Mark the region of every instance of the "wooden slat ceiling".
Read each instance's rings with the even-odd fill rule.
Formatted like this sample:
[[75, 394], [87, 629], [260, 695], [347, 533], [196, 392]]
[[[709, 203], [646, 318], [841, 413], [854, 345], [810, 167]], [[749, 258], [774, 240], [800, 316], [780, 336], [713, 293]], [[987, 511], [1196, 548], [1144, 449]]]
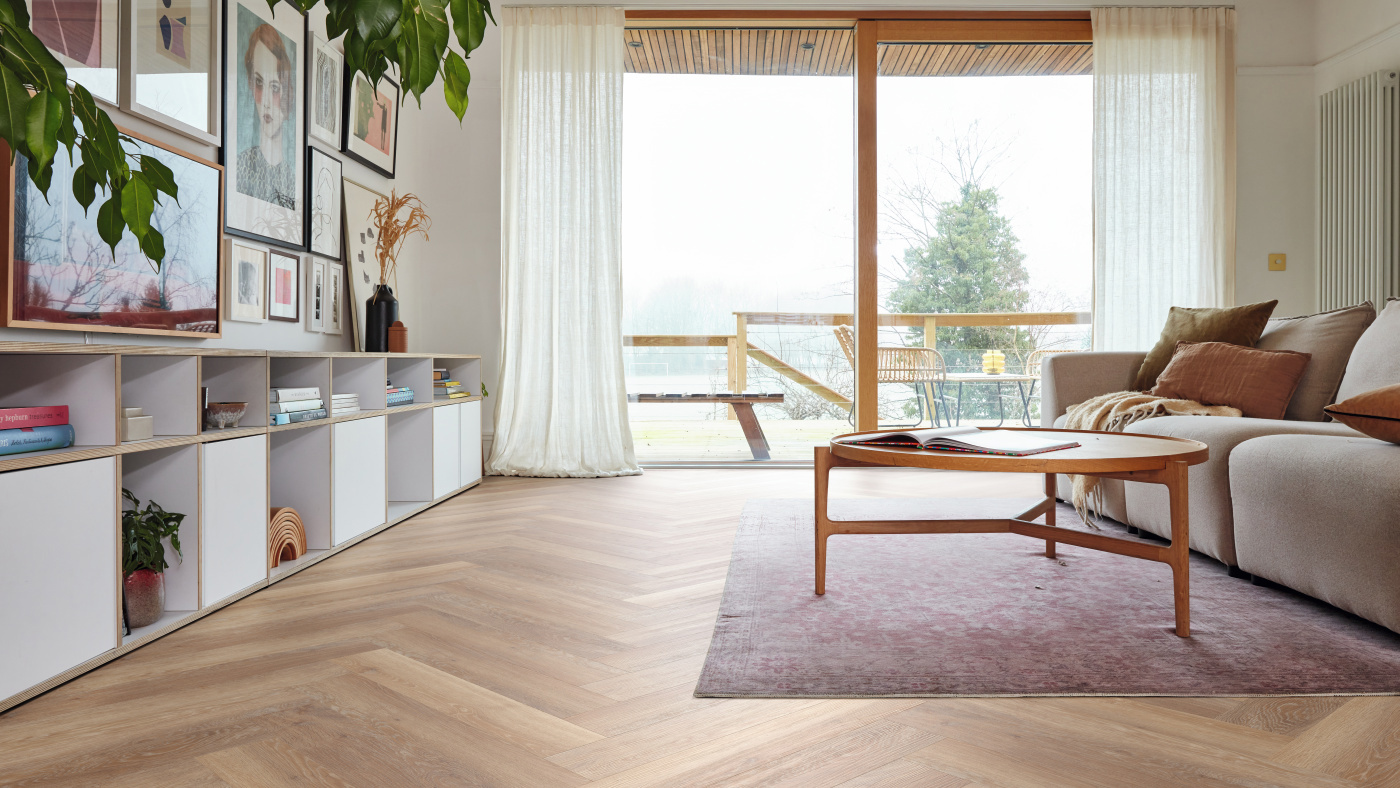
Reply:
[[[626, 30], [628, 73], [672, 74], [851, 76], [853, 69], [853, 32], [849, 29], [692, 29], [639, 28]], [[1084, 44], [891, 44], [880, 47], [880, 74], [887, 76], [969, 76], [1088, 75], [1093, 73], [1092, 45]]]

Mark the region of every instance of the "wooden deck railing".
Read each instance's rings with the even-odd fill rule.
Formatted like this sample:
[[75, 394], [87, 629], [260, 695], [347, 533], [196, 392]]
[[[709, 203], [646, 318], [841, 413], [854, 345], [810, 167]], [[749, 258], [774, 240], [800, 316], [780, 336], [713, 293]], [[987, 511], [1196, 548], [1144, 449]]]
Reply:
[[[853, 314], [846, 313], [735, 312], [736, 330], [733, 335], [628, 335], [623, 337], [624, 347], [726, 347], [728, 363], [728, 386], [732, 392], [743, 392], [747, 386], [747, 359], [752, 358], [802, 386], [823, 399], [849, 409], [852, 403], [849, 398], [807, 375], [776, 356], [755, 346], [746, 339], [749, 326], [833, 326], [853, 324]], [[1079, 325], [1091, 323], [1091, 312], [1037, 312], [1033, 313], [896, 313], [879, 315], [877, 321], [879, 326], [924, 328], [924, 346], [936, 349], [936, 329], [940, 327]], [[741, 356], [739, 350], [742, 346], [746, 352]]]

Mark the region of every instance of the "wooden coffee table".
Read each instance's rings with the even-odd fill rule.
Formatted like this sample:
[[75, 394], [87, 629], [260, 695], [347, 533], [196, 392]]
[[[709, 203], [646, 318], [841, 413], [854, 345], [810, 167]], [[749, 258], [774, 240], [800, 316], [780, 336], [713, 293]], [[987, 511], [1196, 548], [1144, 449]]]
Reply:
[[[1173, 571], [1176, 634], [1189, 638], [1189, 572], [1188, 467], [1208, 460], [1208, 445], [1197, 441], [1170, 437], [1100, 432], [1032, 429], [1049, 437], [1078, 441], [1080, 447], [1021, 457], [921, 450], [916, 448], [849, 445], [838, 440], [871, 433], [854, 433], [837, 437], [828, 445], [815, 447], [815, 591], [824, 595], [828, 536], [836, 534], [992, 533], [1014, 533], [1045, 540], [1047, 557], [1055, 558], [1056, 542], [1164, 563]], [[1045, 499], [1025, 511], [1008, 519], [864, 521], [834, 521], [828, 518], [828, 478], [832, 467], [887, 467], [891, 466], [948, 470], [1045, 474]], [[1055, 527], [1056, 475], [1062, 473], [1161, 484], [1169, 488], [1171, 543], [1165, 546]], [[1031, 521], [1044, 514], [1045, 524]]]

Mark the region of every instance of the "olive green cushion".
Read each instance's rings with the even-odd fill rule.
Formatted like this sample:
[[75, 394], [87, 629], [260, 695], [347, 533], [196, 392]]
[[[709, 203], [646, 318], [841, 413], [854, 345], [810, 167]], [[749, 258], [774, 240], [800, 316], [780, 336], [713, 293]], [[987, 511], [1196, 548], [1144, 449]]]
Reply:
[[1231, 308], [1194, 308], [1172, 307], [1158, 343], [1149, 351], [1138, 372], [1133, 388], [1137, 391], [1148, 391], [1155, 386], [1157, 379], [1170, 361], [1178, 342], [1221, 342], [1248, 347], [1253, 347], [1263, 332], [1277, 303], [1277, 300]]

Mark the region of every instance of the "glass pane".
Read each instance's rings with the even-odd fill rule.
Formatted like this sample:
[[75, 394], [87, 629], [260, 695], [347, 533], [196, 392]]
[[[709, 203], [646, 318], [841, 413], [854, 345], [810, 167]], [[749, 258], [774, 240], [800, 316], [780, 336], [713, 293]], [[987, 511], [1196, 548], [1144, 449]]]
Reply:
[[200, 131], [210, 131], [210, 109], [213, 98], [210, 94], [210, 71], [213, 66], [210, 49], [212, 17], [210, 3], [199, 0], [136, 0], [134, 12], [137, 16], [133, 50], [136, 70], [135, 83], [135, 102]]
[[118, 9], [117, 0], [68, 0], [64, 2], [27, 0], [32, 30], [66, 68], [70, 81], [84, 86], [96, 97], [113, 103], [117, 101]]
[[[711, 395], [748, 392], [783, 395], [781, 400], [752, 405], [774, 460], [812, 461], [812, 446], [849, 429], [846, 406], [853, 390], [853, 370], [832, 329], [851, 314], [853, 302], [853, 90], [850, 30], [647, 30], [629, 30], [629, 72], [625, 78], [623, 194], [624, 329], [627, 384], [630, 395]], [[631, 403], [631, 424], [640, 462], [753, 461], [756, 457], [731, 406], [694, 396]]]
[[[1039, 425], [1037, 364], [1046, 352], [1089, 348], [1092, 277], [1092, 54], [1091, 45], [903, 44], [881, 46], [877, 89], [879, 185], [881, 200], [879, 260], [882, 345], [932, 349], [903, 354], [918, 381], [881, 384], [881, 423]], [[881, 380], [903, 380], [897, 370], [881, 369]]]

